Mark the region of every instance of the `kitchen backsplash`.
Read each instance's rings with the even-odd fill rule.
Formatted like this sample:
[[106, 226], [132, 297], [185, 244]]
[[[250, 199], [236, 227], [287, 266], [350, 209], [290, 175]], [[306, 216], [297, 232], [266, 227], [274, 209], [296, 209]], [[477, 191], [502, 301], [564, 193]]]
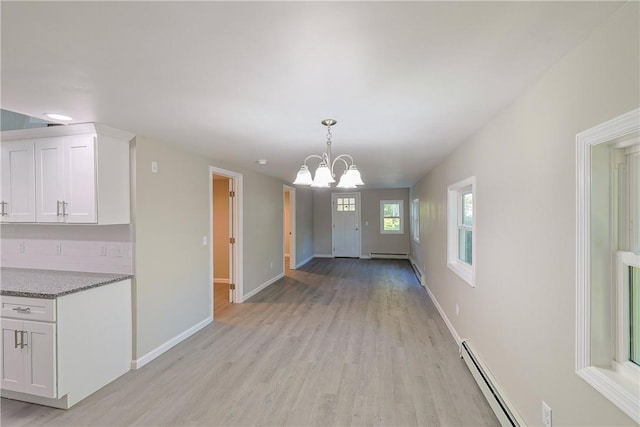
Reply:
[[133, 245], [130, 239], [131, 234], [129, 225], [108, 226], [34, 225], [4, 224], [0, 229], [2, 236], [0, 243], [0, 264], [4, 267], [10, 267], [78, 271], [133, 274]]

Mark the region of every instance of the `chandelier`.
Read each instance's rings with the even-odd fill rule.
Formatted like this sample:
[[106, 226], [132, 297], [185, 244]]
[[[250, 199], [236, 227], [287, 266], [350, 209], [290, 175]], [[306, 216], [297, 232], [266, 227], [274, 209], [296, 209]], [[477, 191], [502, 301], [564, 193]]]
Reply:
[[[331, 126], [335, 125], [337, 121], [333, 119], [326, 119], [321, 122], [327, 129], [327, 150], [321, 155], [317, 155], [313, 154], [306, 157], [303, 164], [298, 172], [295, 180], [292, 184], [299, 185], [305, 185], [317, 188], [329, 188], [335, 181], [335, 174], [334, 169], [336, 162], [341, 161], [345, 168], [336, 187], [341, 188], [350, 189], [355, 188], [359, 185], [364, 185], [359, 172], [351, 156], [347, 154], [338, 155], [332, 162], [331, 155]], [[307, 165], [307, 161], [312, 158], [316, 158], [320, 160], [319, 165], [315, 172], [315, 177], [313, 177]]]

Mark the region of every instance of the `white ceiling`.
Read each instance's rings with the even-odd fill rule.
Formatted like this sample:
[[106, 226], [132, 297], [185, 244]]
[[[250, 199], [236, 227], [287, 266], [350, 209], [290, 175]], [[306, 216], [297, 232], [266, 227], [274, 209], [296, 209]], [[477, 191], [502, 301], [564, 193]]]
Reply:
[[[291, 181], [306, 155], [324, 151], [326, 130], [319, 122], [327, 117], [339, 120], [333, 131], [333, 152], [353, 154], [368, 188], [399, 187], [414, 183], [460, 143], [509, 104], [570, 49], [586, 37], [623, 3], [613, 2], [6, 2], [1, 2], [1, 108], [41, 118], [44, 111], [70, 114], [76, 122], [99, 122], [158, 140], [181, 145], [217, 160], [256, 170]], [[259, 157], [270, 160], [265, 167], [254, 163]]]

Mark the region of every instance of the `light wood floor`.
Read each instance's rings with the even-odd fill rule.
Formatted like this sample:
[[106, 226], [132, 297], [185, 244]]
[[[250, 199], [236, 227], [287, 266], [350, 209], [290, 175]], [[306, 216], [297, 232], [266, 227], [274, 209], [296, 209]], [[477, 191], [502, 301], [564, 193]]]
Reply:
[[85, 425], [130, 425], [323, 426], [374, 425], [397, 426], [484, 426], [498, 423], [458, 354], [457, 347], [423, 288], [418, 283], [407, 261], [388, 260], [315, 259], [263, 291], [244, 304], [232, 304], [214, 323], [137, 371], [130, 372], [67, 411], [1, 399], [1, 426], [36, 425], [58, 426]]
[[214, 283], [214, 314], [215, 320], [221, 319], [225, 316], [226, 308], [230, 306], [229, 297], [229, 283]]

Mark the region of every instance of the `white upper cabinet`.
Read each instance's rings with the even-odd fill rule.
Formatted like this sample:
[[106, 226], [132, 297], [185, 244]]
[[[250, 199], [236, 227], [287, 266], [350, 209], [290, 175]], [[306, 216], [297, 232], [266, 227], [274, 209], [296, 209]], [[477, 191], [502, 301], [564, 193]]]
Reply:
[[32, 141], [20, 141], [2, 142], [1, 157], [2, 170], [1, 177], [2, 181], [0, 187], [0, 222], [34, 222], [36, 218], [35, 212], [34, 157], [34, 145]]
[[[55, 127], [3, 132], [2, 137], [3, 188], [2, 199], [6, 214], [2, 216], [4, 222], [19, 222], [103, 224], [126, 224], [130, 222], [129, 142], [134, 135], [95, 124], [82, 124]], [[11, 200], [5, 200], [5, 187], [14, 186], [12, 177], [14, 172], [6, 154], [13, 144], [30, 147], [31, 153], [30, 175], [31, 185], [25, 184], [18, 191], [31, 201], [33, 213], [29, 219], [14, 219], [9, 206], [18, 204]], [[15, 160], [17, 174], [23, 176], [25, 168]]]
[[62, 216], [61, 203], [64, 199], [64, 181], [63, 177], [64, 163], [64, 141], [62, 137], [37, 140], [35, 145], [36, 205], [36, 222], [64, 222], [64, 217]]

